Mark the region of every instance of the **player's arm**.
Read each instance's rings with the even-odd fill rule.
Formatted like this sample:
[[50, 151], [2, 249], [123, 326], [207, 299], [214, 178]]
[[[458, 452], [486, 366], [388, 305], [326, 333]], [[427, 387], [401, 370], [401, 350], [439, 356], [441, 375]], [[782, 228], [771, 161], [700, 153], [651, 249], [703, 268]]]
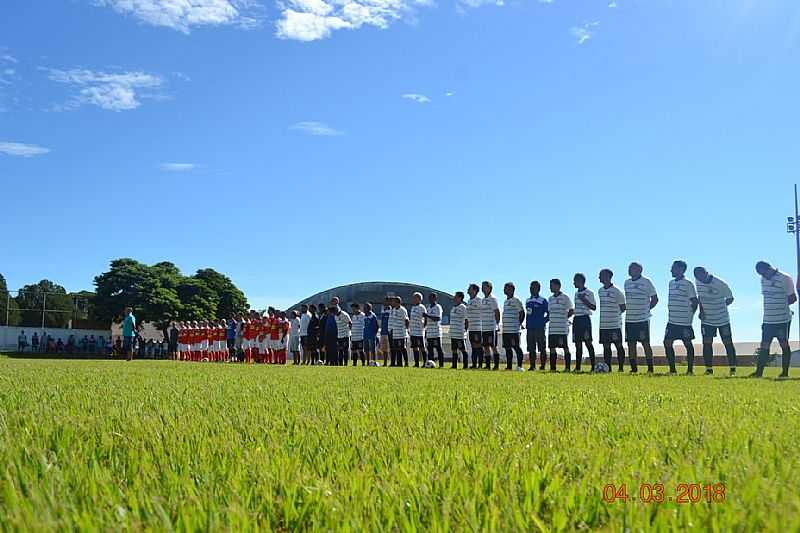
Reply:
[[496, 308], [494, 311], [495, 318], [496, 324], [500, 324], [501, 318], [501, 314], [499, 308]]
[[547, 299], [544, 299], [543, 304], [544, 310], [543, 317], [545, 324], [550, 321], [549, 320], [549, 303]]
[[468, 318], [465, 317], [464, 321], [465, 327], [465, 331], [469, 331], [469, 322]]
[[658, 304], [659, 300], [657, 295], [655, 294], [653, 294], [650, 298], [650, 309], [652, 309]]
[[694, 314], [697, 310], [698, 309], [699, 301], [697, 297], [692, 297], [691, 299], [690, 297], [691, 314], [694, 315]]
[[596, 305], [583, 293], [581, 293], [578, 295], [581, 300], [589, 309], [593, 311], [596, 310]]
[[621, 313], [627, 312], [626, 311], [626, 302], [624, 294], [622, 294], [622, 292], [617, 290], [617, 302], [619, 306], [620, 312]]

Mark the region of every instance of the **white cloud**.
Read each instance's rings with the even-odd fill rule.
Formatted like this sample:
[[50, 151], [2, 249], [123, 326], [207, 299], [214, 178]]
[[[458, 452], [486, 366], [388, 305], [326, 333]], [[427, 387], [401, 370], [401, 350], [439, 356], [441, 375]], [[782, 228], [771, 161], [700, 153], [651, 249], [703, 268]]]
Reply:
[[594, 29], [599, 25], [599, 22], [595, 21], [584, 24], [581, 26], [576, 26], [571, 28], [570, 32], [576, 40], [577, 44], [582, 45], [589, 41], [593, 37], [594, 33]]
[[18, 59], [7, 53], [1, 51], [0, 49], [0, 61], [8, 63], [12, 63], [16, 64], [19, 63]]
[[449, 92], [445, 92], [445, 96], [448, 97], [454, 96], [455, 94], [455, 92], [451, 91], [447, 91]]
[[402, 98], [414, 101], [414, 102], [422, 104], [431, 102], [427, 96], [419, 94], [413, 93], [402, 94]]
[[8, 155], [28, 158], [49, 153], [49, 149], [41, 146], [21, 143], [13, 142], [0, 142], [0, 153]]
[[193, 26], [206, 26], [235, 25], [246, 28], [251, 28], [257, 26], [262, 8], [256, 0], [95, 0], [96, 5], [112, 8], [119, 13], [132, 16], [147, 24], [171, 28], [188, 34]]
[[618, 8], [618, 4], [617, 2], [612, 0], [608, 5], [608, 8], [613, 8], [611, 9]]
[[539, 3], [547, 4], [551, 4], [555, 1], [553, 0], [538, 0]]
[[329, 37], [333, 31], [341, 29], [357, 29], [365, 25], [385, 29], [394, 21], [413, 15], [415, 7], [430, 5], [430, 0], [279, 0], [278, 4], [281, 10], [281, 18], [275, 22], [275, 33], [278, 38], [305, 41], [313, 41]]
[[473, 8], [477, 8], [486, 5], [494, 5], [500, 7], [505, 5], [505, 0], [459, 0], [458, 5], [459, 11], [463, 11], [463, 7]]
[[290, 128], [292, 130], [299, 131], [312, 136], [335, 136], [342, 135], [343, 133], [322, 122], [310, 121], [304, 121], [293, 124]]
[[157, 91], [162, 86], [162, 79], [158, 76], [138, 71], [115, 73], [108, 73], [83, 69], [73, 69], [66, 71], [55, 69], [46, 69], [49, 73], [49, 78], [53, 81], [66, 84], [77, 88], [77, 94], [71, 102], [58, 109], [67, 109], [77, 107], [83, 104], [95, 105], [103, 109], [114, 111], [123, 111], [137, 108], [141, 105], [140, 98], [147, 97], [162, 97]]
[[162, 163], [160, 166], [160, 170], [168, 172], [185, 172], [195, 170], [199, 165], [192, 163]]

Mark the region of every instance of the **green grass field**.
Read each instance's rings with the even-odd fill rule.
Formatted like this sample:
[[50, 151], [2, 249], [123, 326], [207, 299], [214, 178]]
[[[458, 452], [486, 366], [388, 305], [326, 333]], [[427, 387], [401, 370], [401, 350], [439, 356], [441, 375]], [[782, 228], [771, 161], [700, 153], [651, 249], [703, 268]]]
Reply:
[[[800, 525], [800, 452], [800, 382], [696, 377], [555, 374], [366, 368], [291, 368], [151, 362], [17, 360], [0, 357], [0, 525], [1, 529], [354, 530], [440, 531], [445, 530], [518, 531], [595, 529], [620, 530], [797, 530]], [[725, 501], [680, 504], [668, 501], [680, 483], [725, 483]], [[664, 503], [603, 502], [604, 485], [626, 483], [629, 496], [638, 498], [641, 483], [664, 484]]]

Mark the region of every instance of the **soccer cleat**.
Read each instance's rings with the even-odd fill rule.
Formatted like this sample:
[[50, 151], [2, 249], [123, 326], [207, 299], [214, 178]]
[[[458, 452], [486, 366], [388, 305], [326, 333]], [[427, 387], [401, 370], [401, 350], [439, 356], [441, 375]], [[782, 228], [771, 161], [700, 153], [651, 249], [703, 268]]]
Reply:
[[736, 376], [736, 368], [731, 368], [729, 371], [729, 375], [732, 376]]
[[694, 374], [693, 370], [690, 369], [686, 371], [684, 375], [689, 376], [693, 376]]
[[707, 375], [713, 375], [713, 369], [709, 368], [707, 369], [706, 369], [704, 374]]
[[678, 375], [677, 374], [677, 371], [675, 370], [670, 370], [669, 375], [674, 376]]
[[783, 372], [776, 378], [780, 380], [781, 380], [789, 378], [789, 376], [788, 372]]
[[750, 378], [761, 378], [763, 377], [763, 373], [759, 371], [755, 371], [747, 376]]

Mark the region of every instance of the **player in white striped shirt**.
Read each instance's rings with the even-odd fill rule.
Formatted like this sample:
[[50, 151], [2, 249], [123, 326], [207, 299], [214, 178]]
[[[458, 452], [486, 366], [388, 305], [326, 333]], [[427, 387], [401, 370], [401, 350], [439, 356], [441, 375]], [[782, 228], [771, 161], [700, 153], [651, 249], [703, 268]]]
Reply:
[[687, 374], [693, 374], [694, 348], [692, 341], [695, 337], [692, 324], [699, 302], [694, 284], [685, 277], [687, 265], [683, 260], [677, 260], [672, 263], [671, 272], [673, 278], [669, 283], [668, 306], [668, 321], [665, 332], [664, 341], [664, 347], [670, 370], [670, 374], [677, 374], [674, 344], [675, 340], [681, 340], [685, 347], [687, 355]]
[[443, 312], [442, 307], [437, 301], [439, 296], [435, 293], [430, 293], [428, 298], [429, 304], [424, 315], [426, 340], [427, 344], [427, 352], [433, 359], [435, 351], [438, 355], [438, 360], [439, 368], [444, 368], [444, 356], [441, 344], [442, 329], [441, 328], [441, 320]]
[[789, 343], [789, 330], [792, 318], [792, 312], [790, 308], [797, 300], [797, 294], [791, 277], [775, 268], [765, 261], [759, 261], [756, 265], [756, 271], [761, 277], [761, 288], [763, 300], [763, 313], [762, 336], [756, 370], [753, 375], [761, 378], [773, 338], [777, 340], [782, 350], [782, 371], [778, 378], [788, 378], [792, 354]]
[[597, 308], [595, 298], [593, 292], [585, 287], [586, 279], [584, 273], [576, 273], [573, 279], [576, 290], [574, 304], [573, 333], [573, 339], [576, 349], [576, 372], [580, 372], [583, 355], [583, 345], [585, 344], [587, 348], [590, 360], [590, 371], [594, 371], [595, 361], [595, 352], [593, 344], [592, 331], [591, 314]]
[[572, 303], [568, 296], [561, 291], [561, 281], [558, 279], [551, 279], [549, 284], [552, 294], [548, 301], [549, 320], [548, 323], [548, 341], [550, 352], [550, 372], [556, 372], [557, 348], [562, 348], [564, 352], [565, 368], [565, 372], [569, 372], [571, 368], [571, 356], [568, 343], [569, 323], [569, 318], [573, 315], [574, 311]]
[[[618, 362], [618, 372], [624, 372], [625, 352], [621, 327], [622, 321], [622, 314], [626, 309], [625, 295], [612, 283], [613, 273], [610, 269], [604, 268], [599, 273], [599, 280], [603, 286], [598, 289], [598, 296], [600, 304], [600, 325], [599, 336], [604, 352], [604, 361], [610, 370], [612, 366], [612, 344], [616, 347]], [[632, 369], [636, 361], [631, 361]]]
[[406, 332], [409, 325], [409, 316], [407, 311], [402, 305], [402, 300], [400, 296], [395, 296], [390, 299], [392, 307], [389, 318], [389, 329], [391, 348], [391, 366], [408, 366], [409, 362], [408, 354], [406, 346]]
[[463, 353], [463, 369], [469, 369], [469, 363], [468, 354], [465, 348], [465, 344], [464, 337], [468, 327], [467, 312], [467, 308], [464, 303], [464, 293], [458, 290], [454, 295], [454, 304], [450, 312], [450, 322], [449, 333], [451, 344], [452, 368], [457, 370], [459, 352]]
[[419, 367], [422, 360], [423, 367], [427, 363], [428, 355], [425, 349], [424, 334], [426, 309], [422, 302], [422, 294], [415, 291], [412, 295], [412, 304], [409, 310], [410, 327], [409, 328], [411, 344], [415, 362], [415, 367]]
[[497, 348], [497, 332], [501, 317], [497, 298], [492, 295], [493, 286], [490, 281], [483, 281], [481, 287], [483, 294], [481, 312], [482, 340], [482, 344], [486, 352], [486, 364], [485, 369], [490, 369], [490, 354], [494, 355], [494, 363], [493, 370], [499, 370], [499, 352]]
[[360, 357], [363, 366], [366, 366], [366, 359], [364, 349], [364, 338], [365, 316], [357, 302], [351, 305], [351, 343], [353, 366], [357, 366], [357, 363]]
[[719, 278], [710, 274], [704, 267], [699, 266], [694, 268], [694, 273], [699, 303], [703, 349], [703, 357], [707, 375], [713, 374], [713, 341], [718, 331], [726, 351], [731, 375], [736, 373], [736, 352], [732, 337], [732, 333], [728, 309], [734, 300], [731, 290], [726, 282]]
[[467, 305], [468, 331], [472, 355], [472, 362], [471, 369], [477, 369], [482, 368], [484, 361], [484, 352], [482, 344], [482, 299], [478, 296], [480, 289], [477, 284], [469, 284], [468, 293], [470, 298]]
[[637, 343], [641, 343], [644, 349], [649, 374], [653, 374], [653, 354], [650, 342], [650, 322], [651, 310], [658, 304], [658, 297], [654, 286], [650, 280], [642, 275], [643, 267], [637, 262], [631, 262], [628, 271], [630, 278], [626, 280], [624, 285], [626, 302], [625, 334], [632, 366], [631, 372], [635, 374], [638, 370], [637, 363]]
[[511, 282], [507, 282], [504, 286], [504, 293], [506, 297], [503, 308], [502, 319], [502, 337], [506, 360], [506, 370], [512, 370], [512, 351], [516, 353], [517, 361], [517, 371], [523, 371], [523, 354], [520, 344], [520, 327], [525, 317], [525, 310], [521, 301], [514, 296], [515, 290], [515, 285]]

